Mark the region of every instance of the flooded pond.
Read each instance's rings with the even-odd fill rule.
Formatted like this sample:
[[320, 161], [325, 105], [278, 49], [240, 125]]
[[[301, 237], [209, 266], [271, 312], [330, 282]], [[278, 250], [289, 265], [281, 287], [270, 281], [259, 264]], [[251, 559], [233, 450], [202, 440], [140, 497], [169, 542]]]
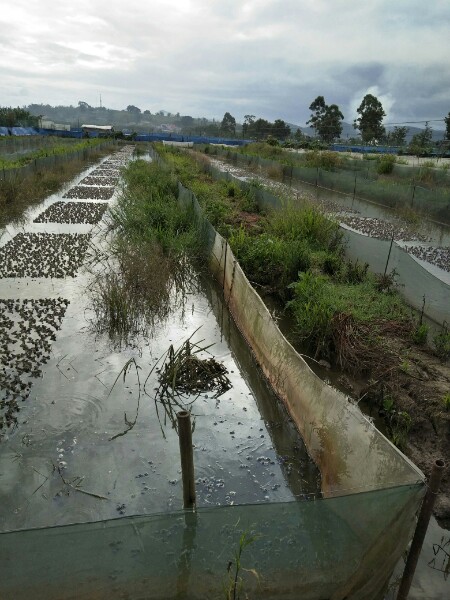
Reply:
[[[221, 300], [221, 293], [209, 278], [199, 278], [165, 321], [158, 324], [151, 335], [138, 337], [129, 346], [118, 348], [103, 334], [96, 333], [90, 291], [93, 275], [90, 269], [79, 268], [76, 277], [64, 270], [73, 260], [64, 254], [71, 244], [54, 245], [52, 236], [89, 236], [90, 248], [103, 245], [103, 227], [86, 225], [89, 199], [100, 196], [86, 188], [79, 195], [64, 190], [30, 212], [27, 224], [19, 230], [9, 227], [0, 250], [8, 254], [13, 264], [0, 280], [0, 299], [5, 331], [15, 328], [17, 344], [8, 350], [7, 376], [27, 386], [22, 396], [15, 396], [17, 427], [3, 427], [0, 448], [1, 503], [0, 526], [2, 530], [35, 527], [105, 519], [117, 516], [171, 511], [182, 507], [182, 495], [178, 436], [169, 423], [160, 423], [151, 391], [158, 386], [156, 369], [145, 384], [148, 395], [143, 395], [143, 381], [171, 343], [176, 349], [198, 328], [194, 341], [204, 339], [204, 345], [214, 344], [208, 351], [226, 367], [232, 388], [217, 399], [212, 392], [199, 395], [192, 407], [196, 425], [193, 437], [198, 506], [284, 501], [320, 492], [320, 475], [306, 454], [302, 440], [283, 407], [266, 384]], [[24, 371], [23, 356], [33, 340], [46, 338], [32, 365], [34, 377]], [[35, 238], [12, 253], [8, 250], [19, 233], [23, 236], [38, 235], [47, 252], [39, 252]], [[133, 357], [140, 370], [130, 369], [124, 381], [121, 373], [125, 364]], [[139, 399], [139, 409], [135, 426], [123, 436], [128, 421], [135, 418]], [[90, 201], [98, 219], [103, 214], [94, 200]], [[48, 214], [62, 223], [47, 223]], [[79, 211], [73, 207], [77, 197], [81, 199]], [[94, 169], [87, 170], [75, 182], [89, 175]], [[13, 277], [18, 263], [21, 277]], [[105, 167], [115, 166], [111, 161], [104, 161]]]
[[[181, 302], [175, 300], [166, 315], [148, 334], [136, 337], [128, 344], [119, 347], [98, 331], [92, 306], [92, 284], [97, 272], [87, 264], [95, 249], [105, 250], [104, 212], [109, 203], [114, 203], [117, 191], [110, 196], [112, 185], [116, 185], [120, 166], [131, 158], [125, 152], [83, 172], [67, 187], [27, 213], [25, 225], [15, 228], [10, 225], [0, 237], [0, 250], [9, 261], [0, 279], [0, 337], [7, 350], [1, 357], [2, 397], [1, 415], [17, 419], [16, 427], [4, 425], [0, 433], [0, 531], [104, 520], [124, 516], [174, 512], [183, 506], [178, 437], [170, 422], [160, 420], [153, 395], [158, 385], [158, 371], [152, 369], [171, 344], [176, 349], [197, 330], [193, 340], [209, 346], [209, 353], [226, 368], [232, 387], [218, 398], [212, 392], [201, 394], [191, 406], [196, 421], [193, 435], [197, 504], [201, 507], [252, 504], [273, 504], [293, 500], [317, 497], [320, 491], [320, 473], [308, 457], [302, 440], [284, 408], [268, 386], [228, 312], [221, 291], [209, 277], [194, 277]], [[428, 556], [422, 553], [418, 582], [411, 594], [411, 598], [440, 598], [442, 573], [430, 570]], [[426, 553], [431, 552], [442, 530], [433, 524], [426, 541]], [[85, 265], [72, 269], [74, 261], [83, 260]], [[315, 551], [313, 538], [307, 545]], [[306, 503], [314, 512], [316, 503]], [[428, 595], [419, 595], [423, 585]], [[123, 375], [127, 362], [132, 367]]]

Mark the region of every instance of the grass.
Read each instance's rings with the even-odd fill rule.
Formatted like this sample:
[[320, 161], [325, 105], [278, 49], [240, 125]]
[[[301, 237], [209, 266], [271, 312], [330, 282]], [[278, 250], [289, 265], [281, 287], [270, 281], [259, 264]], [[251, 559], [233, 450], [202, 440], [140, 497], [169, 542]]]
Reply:
[[48, 169], [41, 169], [24, 177], [18, 173], [10, 174], [4, 179], [0, 179], [0, 227], [4, 227], [9, 223], [19, 222], [23, 216], [26, 209], [39, 203], [49, 195], [58, 191], [66, 183], [79, 173], [86, 165], [87, 161], [96, 161], [104, 152], [98, 150], [82, 160], [76, 159], [68, 160]]
[[124, 186], [117, 203], [110, 213], [110, 228], [114, 233], [111, 249], [113, 261], [106, 264], [91, 290], [93, 310], [95, 314], [94, 327], [99, 332], [106, 333], [119, 346], [131, 344], [134, 336], [151, 333], [154, 327], [167, 319], [173, 311], [185, 302], [186, 294], [192, 287], [193, 276], [192, 261], [202, 256], [203, 246], [200, 226], [194, 218], [191, 210], [181, 210], [177, 200], [177, 181], [170, 170], [142, 160], [134, 160], [123, 172]]
[[411, 327], [409, 312], [404, 302], [396, 292], [382, 293], [378, 291], [375, 277], [369, 274], [360, 283], [351, 283], [339, 281], [342, 276], [341, 272], [334, 276], [329, 276], [308, 271], [301, 274], [297, 282], [291, 285], [295, 296], [289, 303], [289, 307], [294, 317], [297, 336], [317, 358], [325, 357], [333, 360], [342, 368], [352, 371], [368, 371], [370, 364], [380, 351], [381, 340], [386, 333], [406, 331]]
[[214, 214], [214, 225], [227, 234], [230, 245], [250, 281], [285, 303], [294, 319], [297, 340], [318, 358], [326, 358], [348, 370], [368, 372], [383, 353], [382, 347], [386, 336], [399, 335], [411, 338], [413, 326], [408, 308], [396, 291], [392, 276], [386, 285], [377, 277], [368, 273], [368, 266], [357, 262], [353, 263], [345, 260], [341, 233], [338, 223], [328, 218], [319, 210], [305, 201], [300, 207], [287, 204], [283, 209], [259, 216], [258, 227], [249, 228], [246, 221], [233, 220], [234, 200], [238, 192], [233, 188], [233, 198], [228, 197], [224, 182], [212, 183], [191, 156], [171, 150], [163, 154], [185, 179], [184, 183], [199, 195], [199, 200], [209, 215]]
[[55, 156], [59, 156], [82, 151], [88, 149], [94, 148], [102, 144], [106, 141], [100, 137], [95, 139], [89, 139], [76, 142], [58, 139], [58, 143], [47, 145], [43, 148], [36, 149], [19, 155], [19, 156], [12, 155], [8, 157], [8, 155], [0, 156], [0, 170], [16, 169], [27, 165], [38, 159]]
[[266, 170], [268, 177], [279, 179], [285, 167], [295, 167], [290, 172], [294, 179], [312, 184], [318, 182], [319, 186], [325, 187], [349, 194], [355, 192], [357, 196], [394, 208], [409, 207], [413, 204], [415, 213], [425, 214], [439, 220], [448, 222], [450, 218], [448, 207], [450, 196], [450, 181], [444, 171], [427, 167], [413, 168], [395, 167], [396, 158], [389, 156], [373, 156], [371, 161], [364, 155], [365, 160], [356, 160], [342, 156], [338, 153], [325, 151], [313, 151], [297, 154], [289, 153], [282, 149], [262, 143], [252, 143], [235, 151], [216, 149], [216, 153], [232, 161], [247, 164], [251, 161]]

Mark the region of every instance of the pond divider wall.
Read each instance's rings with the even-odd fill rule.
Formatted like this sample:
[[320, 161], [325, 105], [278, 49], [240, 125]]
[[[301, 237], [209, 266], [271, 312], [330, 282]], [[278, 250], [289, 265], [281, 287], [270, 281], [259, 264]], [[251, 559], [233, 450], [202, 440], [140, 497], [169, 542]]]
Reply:
[[249, 597], [291, 600], [350, 600], [381, 599], [392, 571], [407, 546], [415, 524], [415, 516], [425, 491], [423, 474], [365, 418], [355, 403], [320, 380], [282, 335], [264, 304], [246, 278], [227, 243], [204, 217], [195, 196], [179, 184], [179, 203], [190, 208], [205, 237], [212, 272], [223, 289], [224, 297], [237, 324], [253, 351], [265, 375], [286, 406], [301, 433], [311, 456], [322, 472], [322, 497], [304, 495], [293, 502], [199, 508], [195, 511], [128, 517], [111, 520], [0, 534], [0, 596], [17, 600], [33, 599], [60, 600], [77, 596], [78, 600], [145, 597], [150, 599], [189, 598], [223, 598], [234, 579], [233, 562], [242, 534], [256, 535], [254, 541], [243, 550], [242, 567], [255, 571], [258, 577], [242, 570], [243, 590]]

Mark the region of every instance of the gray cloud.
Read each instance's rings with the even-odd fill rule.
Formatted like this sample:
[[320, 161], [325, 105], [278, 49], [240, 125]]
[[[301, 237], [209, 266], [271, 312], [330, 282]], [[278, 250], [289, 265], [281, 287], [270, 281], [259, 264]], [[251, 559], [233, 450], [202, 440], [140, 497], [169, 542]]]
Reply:
[[94, 104], [101, 91], [105, 105], [120, 109], [131, 103], [153, 111], [163, 108], [175, 112], [220, 118], [228, 109], [240, 120], [247, 112], [270, 119], [279, 118], [302, 124], [309, 118], [308, 106], [317, 95], [324, 95], [327, 101], [338, 103], [350, 123], [355, 107], [367, 90], [374, 90], [385, 101], [389, 119], [398, 121], [441, 118], [450, 111], [450, 70], [448, 66], [450, 6], [447, 0], [430, 2], [425, 12], [421, 0], [380, 1], [365, 3], [355, 0], [180, 0], [156, 0], [146, 3], [136, 0], [120, 3], [103, 0], [53, 3], [48, 0], [11, 0], [0, 16], [0, 74], [3, 104], [17, 104], [20, 90], [28, 90], [22, 103], [76, 104], [80, 98]]

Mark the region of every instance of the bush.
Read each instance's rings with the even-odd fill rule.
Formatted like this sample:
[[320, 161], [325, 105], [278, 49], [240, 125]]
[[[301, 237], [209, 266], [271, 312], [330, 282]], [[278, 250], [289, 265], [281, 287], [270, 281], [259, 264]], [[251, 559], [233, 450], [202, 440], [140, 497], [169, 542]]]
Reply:
[[444, 322], [442, 331], [434, 336], [433, 340], [436, 354], [441, 360], [446, 361], [450, 356], [450, 332], [446, 322]]
[[397, 158], [393, 155], [386, 154], [388, 155], [383, 155], [377, 166], [377, 174], [391, 174], [393, 171], [396, 159]]
[[422, 346], [426, 344], [429, 328], [425, 323], [419, 323], [413, 331], [412, 334], [412, 341], [417, 345]]

